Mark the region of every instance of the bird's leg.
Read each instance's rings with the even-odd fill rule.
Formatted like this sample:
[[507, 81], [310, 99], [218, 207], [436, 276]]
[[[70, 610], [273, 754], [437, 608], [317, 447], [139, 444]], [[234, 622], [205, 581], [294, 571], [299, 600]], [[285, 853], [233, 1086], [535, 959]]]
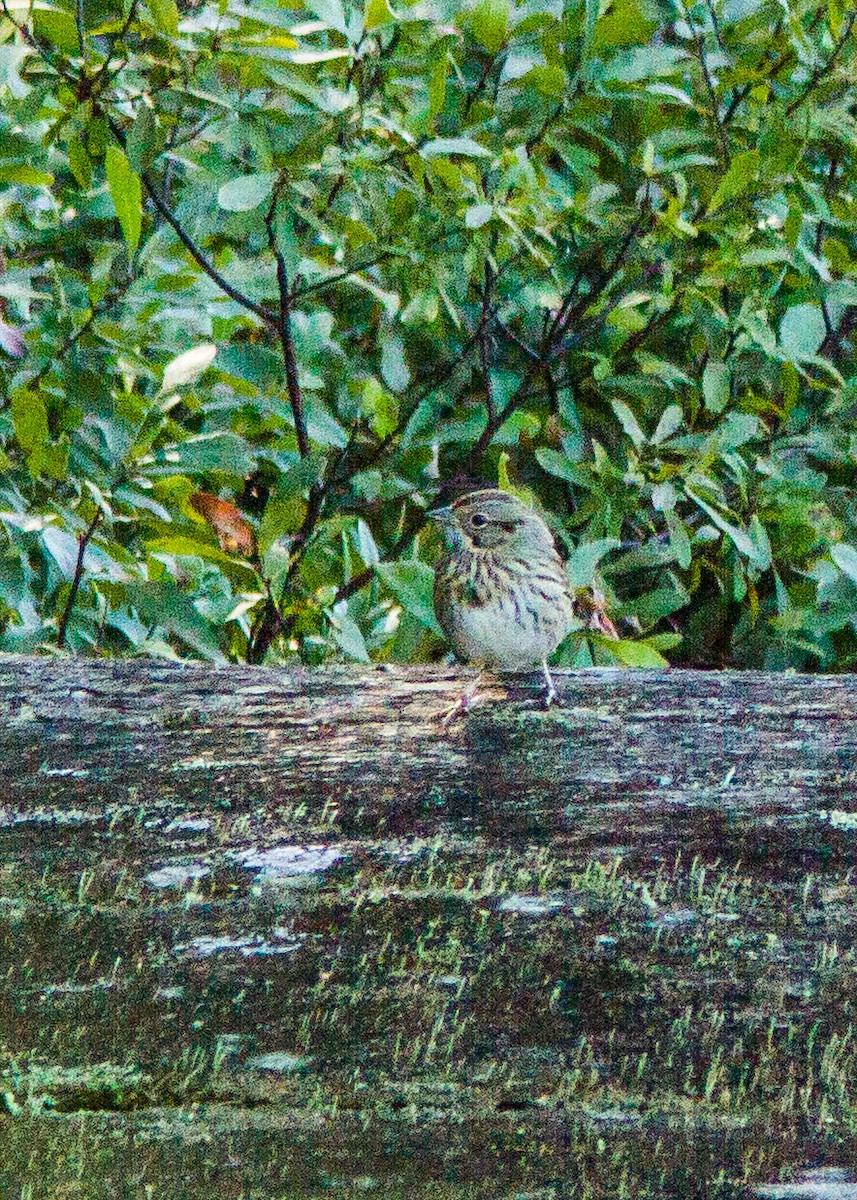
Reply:
[[548, 666], [546, 657], [542, 659], [542, 668], [546, 684], [546, 688], [543, 697], [543, 706], [546, 710], [557, 700], [557, 693]]

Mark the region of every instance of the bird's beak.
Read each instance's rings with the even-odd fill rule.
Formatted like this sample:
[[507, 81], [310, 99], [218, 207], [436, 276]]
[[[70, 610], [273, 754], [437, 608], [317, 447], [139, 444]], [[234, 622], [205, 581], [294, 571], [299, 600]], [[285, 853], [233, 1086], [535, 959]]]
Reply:
[[448, 506], [432, 510], [427, 514], [431, 519], [442, 524], [450, 523], [453, 513], [453, 508]]

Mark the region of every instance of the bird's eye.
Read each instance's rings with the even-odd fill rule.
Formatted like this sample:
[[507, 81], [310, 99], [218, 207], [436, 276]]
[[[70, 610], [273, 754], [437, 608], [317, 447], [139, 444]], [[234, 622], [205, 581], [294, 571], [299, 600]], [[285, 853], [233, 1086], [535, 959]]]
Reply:
[[471, 524], [475, 527], [481, 527], [487, 524], [488, 518], [482, 514], [476, 512], [471, 518]]

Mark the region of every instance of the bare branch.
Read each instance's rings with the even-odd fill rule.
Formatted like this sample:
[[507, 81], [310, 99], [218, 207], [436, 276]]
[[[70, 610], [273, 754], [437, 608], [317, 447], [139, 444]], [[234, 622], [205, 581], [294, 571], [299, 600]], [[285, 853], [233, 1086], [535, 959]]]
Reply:
[[383, 251], [365, 262], [341, 271], [334, 275], [292, 290], [291, 295], [293, 301], [303, 298], [308, 295], [324, 290], [377, 265], [396, 254], [395, 250], [391, 248]]
[[57, 641], [57, 646], [61, 648], [65, 645], [68, 626], [82, 579], [85, 553], [90, 541], [93, 536], [102, 516], [102, 510], [98, 509], [86, 529], [78, 538], [78, 549], [75, 570], [69, 594], [58, 626]]
[[528, 358], [530, 362], [537, 363], [541, 361], [540, 356], [537, 352], [498, 317], [495, 316], [494, 324], [507, 339], [513, 344]]
[[53, 55], [44, 44], [40, 38], [29, 30], [26, 25], [22, 25], [17, 22], [9, 9], [7, 0], [0, 0], [4, 14], [21, 38], [71, 86], [76, 89], [78, 81], [77, 77], [60, 58]]
[[838, 326], [827, 334], [818, 351], [818, 355], [829, 359], [834, 362], [838, 359], [844, 343], [857, 328], [857, 307], [847, 307], [844, 312]]
[[486, 257], [485, 268], [485, 280], [482, 298], [482, 312], [478, 329], [478, 340], [481, 365], [485, 387], [487, 418], [490, 425], [496, 418], [495, 404], [491, 372], [491, 328], [494, 282], [494, 274], [490, 262]]
[[[195, 243], [161, 197], [150, 172], [142, 172], [141, 178], [146, 190], [156, 209], [172, 228], [182, 243], [203, 271], [231, 299], [247, 310], [253, 313], [266, 323], [276, 328], [278, 321], [277, 316], [270, 310], [256, 303], [238, 289], [232, 286], [208, 260], [201, 248]], [[118, 135], [122, 133], [110, 118], [111, 126]], [[124, 136], [120, 139], [124, 146]]]
[[[720, 111], [720, 105], [707, 61], [703, 37], [701, 33], [693, 28], [693, 36], [696, 53], [701, 69], [709, 100], [709, 114], [716, 136], [720, 143], [722, 161], [727, 168], [731, 162], [731, 156], [727, 137]], [[685, 19], [692, 28], [692, 19], [685, 13]]]
[[[422, 509], [414, 509], [405, 521], [403, 531], [390, 549], [383, 561], [395, 561], [404, 551], [425, 522], [426, 514]], [[375, 578], [375, 566], [365, 568], [337, 590], [334, 603], [350, 598]]]
[[786, 115], [791, 116], [816, 88], [823, 77], [831, 73], [838, 57], [849, 39], [857, 19], [857, 9], [852, 9], [845, 23], [842, 31], [834, 44], [832, 51], [824, 63], [819, 64], [815, 67], [803, 89], [786, 108]]
[[280, 249], [274, 224], [278, 197], [276, 188], [266, 217], [269, 245], [276, 262], [279, 299], [278, 311], [274, 324], [280, 341], [285, 370], [287, 390], [294, 420], [299, 452], [302, 458], [308, 457], [311, 451], [294, 343], [291, 320], [292, 297], [290, 291], [287, 269], [284, 257]]

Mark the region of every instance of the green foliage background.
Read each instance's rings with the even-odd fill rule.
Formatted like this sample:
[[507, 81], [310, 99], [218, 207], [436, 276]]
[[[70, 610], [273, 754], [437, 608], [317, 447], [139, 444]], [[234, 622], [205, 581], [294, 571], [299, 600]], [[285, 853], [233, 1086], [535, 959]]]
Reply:
[[[857, 593], [853, 334], [857, 326], [855, 8], [839, 3], [631, 0], [368, 1], [316, 0], [300, 10], [254, 0], [4, 0], [0, 17], [0, 345], [4, 351], [0, 415], [0, 649], [193, 655], [214, 659], [434, 658], [443, 650], [429, 602], [436, 535], [424, 521], [428, 506], [458, 488], [507, 480], [539, 503], [567, 551], [574, 584], [601, 590], [622, 642], [573, 635], [561, 652], [563, 662], [656, 662], [846, 670], [854, 664]], [[255, 530], [258, 554], [220, 538], [189, 501], [200, 490], [237, 504]]]

